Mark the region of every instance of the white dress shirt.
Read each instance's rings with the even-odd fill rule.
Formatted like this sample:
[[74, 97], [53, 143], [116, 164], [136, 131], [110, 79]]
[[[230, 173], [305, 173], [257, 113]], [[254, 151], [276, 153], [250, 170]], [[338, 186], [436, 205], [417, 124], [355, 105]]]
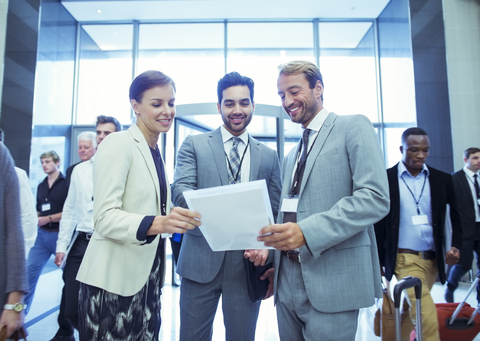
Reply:
[[18, 179], [19, 185], [21, 216], [21, 222], [24, 239], [26, 257], [28, 256], [28, 252], [33, 246], [35, 242], [37, 235], [38, 221], [38, 217], [35, 205], [35, 201], [32, 193], [30, 188], [28, 176], [24, 170], [17, 167], [15, 169]]
[[[426, 164], [423, 165], [423, 170], [415, 177], [411, 175], [401, 160], [398, 165], [398, 180], [400, 196], [400, 210], [399, 233], [398, 247], [421, 251], [435, 250], [432, 222], [431, 191], [430, 188], [430, 182], [428, 178], [430, 173]], [[417, 224], [413, 224], [413, 217], [421, 215], [426, 216], [427, 223]]]
[[70, 185], [65, 203], [63, 208], [58, 237], [56, 252], [65, 252], [70, 242], [75, 229], [80, 232], [92, 233], [94, 229], [93, 218], [93, 170], [94, 156], [89, 160], [81, 163], [75, 167], [72, 173]]

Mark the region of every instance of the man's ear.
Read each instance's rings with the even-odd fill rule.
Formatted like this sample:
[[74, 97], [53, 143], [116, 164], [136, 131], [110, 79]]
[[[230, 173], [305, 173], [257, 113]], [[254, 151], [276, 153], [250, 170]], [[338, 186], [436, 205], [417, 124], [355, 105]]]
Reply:
[[403, 156], [403, 146], [402, 144], [399, 148], [400, 151]]
[[315, 94], [317, 98], [320, 98], [324, 91], [324, 88], [321, 83], [320, 80], [317, 80], [317, 81], [314, 88]]
[[217, 103], [217, 110], [220, 115], [221, 113], [221, 107], [220, 103]]

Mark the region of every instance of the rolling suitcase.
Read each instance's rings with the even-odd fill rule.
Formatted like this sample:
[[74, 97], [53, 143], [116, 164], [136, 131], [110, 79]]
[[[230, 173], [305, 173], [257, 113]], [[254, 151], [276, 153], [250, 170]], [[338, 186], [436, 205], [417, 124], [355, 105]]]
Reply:
[[456, 340], [469, 341], [473, 340], [480, 331], [480, 315], [477, 315], [480, 309], [480, 302], [476, 309], [475, 309], [465, 302], [469, 295], [476, 287], [480, 279], [477, 277], [470, 287], [463, 301], [459, 303], [444, 303], [436, 304], [439, 326], [440, 340], [445, 341]]
[[401, 341], [401, 328], [400, 309], [402, 301], [401, 302], [401, 297], [403, 290], [408, 289], [414, 287], [415, 291], [416, 303], [416, 321], [417, 341], [422, 341], [423, 339], [421, 317], [421, 303], [422, 283], [420, 279], [415, 277], [408, 276], [404, 278], [397, 283], [394, 288], [394, 295], [395, 317], [395, 335], [396, 341]]

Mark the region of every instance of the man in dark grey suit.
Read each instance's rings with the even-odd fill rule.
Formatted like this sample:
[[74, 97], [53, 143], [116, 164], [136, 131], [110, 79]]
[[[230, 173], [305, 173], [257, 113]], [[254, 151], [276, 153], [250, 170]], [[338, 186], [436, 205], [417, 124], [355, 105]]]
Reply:
[[[232, 71], [219, 80], [217, 89], [218, 99], [217, 108], [224, 122], [223, 126], [209, 133], [187, 137], [178, 152], [174, 183], [172, 187], [172, 199], [175, 206], [187, 207], [183, 194], [187, 190], [208, 188], [236, 183], [265, 179], [268, 189], [274, 216], [277, 215], [281, 188], [280, 169], [277, 153], [251, 137], [246, 130], [252, 118], [254, 110], [254, 82], [249, 78]], [[227, 341], [254, 341], [260, 302], [253, 303], [248, 296], [245, 271], [243, 263], [244, 251], [213, 252], [199, 229], [194, 229], [184, 235], [180, 252], [177, 270], [178, 274], [182, 276], [180, 302], [180, 340], [189, 341], [194, 340], [199, 341], [212, 340], [213, 322], [220, 296], [222, 296], [224, 321]], [[268, 250], [249, 250], [245, 256], [258, 255], [255, 264], [267, 262]]]
[[[457, 202], [457, 209], [460, 215], [462, 234], [463, 239], [462, 244], [460, 261], [451, 270], [448, 279], [448, 283], [445, 295], [446, 302], [454, 302], [454, 292], [458, 285], [459, 280], [471, 269], [473, 258], [473, 252], [475, 252], [477, 260], [477, 266], [480, 270], [480, 191], [479, 187], [480, 165], [480, 148], [468, 148], [464, 153], [464, 160], [465, 164], [462, 170], [457, 172], [452, 175], [455, 194]], [[477, 288], [477, 300], [480, 300], [480, 284]]]
[[257, 238], [276, 249], [274, 257], [275, 277], [274, 287], [280, 340], [355, 340], [359, 308], [373, 306], [375, 297], [381, 297], [381, 279], [373, 224], [385, 216], [388, 211], [388, 187], [383, 158], [376, 134], [370, 121], [362, 115], [339, 116], [326, 110], [323, 106], [323, 80], [319, 69], [312, 63], [305, 61], [294, 61], [281, 66], [277, 84], [283, 107], [293, 122], [300, 124], [305, 128], [302, 141], [285, 158], [283, 170], [283, 182], [281, 211], [277, 220], [281, 223], [263, 228], [259, 233], [272, 235]]

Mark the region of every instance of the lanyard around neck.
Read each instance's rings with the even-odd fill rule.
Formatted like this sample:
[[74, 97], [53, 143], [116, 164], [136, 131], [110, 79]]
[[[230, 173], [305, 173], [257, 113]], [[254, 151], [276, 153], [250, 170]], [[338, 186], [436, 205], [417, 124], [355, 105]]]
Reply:
[[423, 194], [424, 189], [426, 182], [427, 176], [424, 172], [424, 180], [421, 192], [419, 197], [418, 200], [416, 199], [414, 194], [406, 182], [403, 178], [403, 173], [401, 177], [401, 178], [407, 188], [411, 194], [416, 204], [417, 214], [420, 215], [419, 203]]

